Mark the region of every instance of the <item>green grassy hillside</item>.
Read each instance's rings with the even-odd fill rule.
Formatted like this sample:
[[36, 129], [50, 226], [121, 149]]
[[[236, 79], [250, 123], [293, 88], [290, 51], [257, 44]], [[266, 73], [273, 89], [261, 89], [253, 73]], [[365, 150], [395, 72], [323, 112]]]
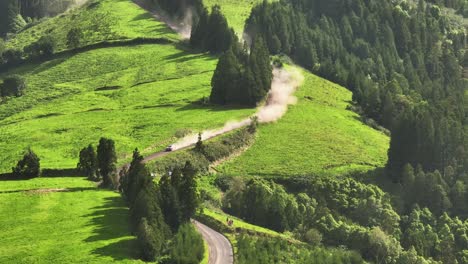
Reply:
[[228, 20], [229, 25], [234, 28], [235, 32], [242, 33], [244, 28], [245, 20], [249, 17], [252, 7], [258, 4], [263, 2], [263, 0], [208, 0], [204, 0], [204, 4], [208, 7], [215, 5], [220, 5], [224, 14]]
[[[225, 121], [249, 116], [255, 110], [243, 109], [231, 109], [203, 106], [195, 102], [209, 95], [211, 78], [217, 62], [216, 58], [202, 54], [193, 54], [170, 45], [151, 45], [147, 44], [97, 49], [73, 55], [65, 54], [43, 63], [22, 66], [0, 75], [0, 79], [11, 74], [19, 74], [25, 76], [28, 86], [23, 97], [9, 99], [0, 105], [0, 134], [4, 140], [0, 144], [0, 173], [9, 171], [25, 148], [31, 146], [41, 159], [41, 165], [46, 168], [63, 168], [76, 166], [79, 149], [90, 143], [96, 143], [102, 135], [116, 140], [119, 157], [125, 159], [136, 146], [145, 154], [159, 150], [175, 140], [174, 134], [180, 130], [199, 130], [221, 126]], [[20, 48], [36, 40], [47, 32], [57, 40], [59, 50], [65, 49], [66, 34], [71, 27], [78, 26], [84, 30], [86, 44], [107, 40], [143, 37], [163, 37], [174, 40], [179, 38], [163, 24], [155, 20], [151, 15], [129, 0], [95, 0], [81, 8], [45, 21], [23, 31], [6, 43], [11, 47]]]
[[78, 28], [82, 30], [84, 35], [84, 40], [82, 45], [90, 44], [106, 40], [113, 40], [130, 39], [139, 37], [156, 38], [166, 38], [172, 40], [178, 39], [178, 36], [173, 32], [162, 22], [155, 21], [151, 14], [140, 8], [130, 0], [91, 0], [88, 4], [80, 8], [44, 21], [38, 24], [24, 30], [8, 41], [6, 44], [8, 48], [20, 49], [36, 41], [41, 37], [45, 35], [50, 35], [57, 41], [57, 51], [66, 49], [66, 36], [71, 28]]
[[[2, 263], [143, 263], [134, 259], [138, 256], [136, 245], [136, 238], [129, 234], [127, 218], [128, 211], [118, 193], [97, 189], [93, 183], [80, 178], [40, 178], [26, 181], [0, 181], [0, 212], [2, 216], [0, 220], [0, 258]], [[50, 188], [61, 188], [61, 192], [49, 190]]]
[[97, 49], [70, 57], [59, 58], [39, 65], [26, 66], [8, 73], [20, 73], [26, 77], [28, 87], [24, 96], [11, 99], [0, 106], [0, 133], [3, 139], [0, 143], [0, 171], [8, 171], [17, 159], [24, 148], [30, 146], [40, 155], [42, 167], [62, 168], [76, 166], [77, 158], [80, 149], [90, 143], [96, 143], [101, 136], [113, 138], [117, 143], [117, 150], [121, 158], [125, 158], [135, 147], [139, 147], [144, 154], [160, 149], [175, 140], [174, 135], [179, 129], [190, 129], [194, 131], [221, 126], [227, 120], [246, 117], [254, 111], [250, 109], [228, 109], [200, 105], [195, 102], [210, 94], [210, 81], [216, 62], [214, 58], [207, 55], [187, 53], [170, 45], [140, 45], [138, 46]]
[[297, 105], [290, 106], [287, 114], [276, 123], [261, 126], [256, 141], [253, 146], [240, 156], [218, 167], [219, 172], [238, 175], [277, 176], [284, 176], [312, 174], [340, 174], [355, 171], [361, 171], [384, 166], [386, 162], [389, 139], [386, 135], [367, 126], [360, 121], [358, 115], [346, 109], [351, 100], [351, 92], [346, 89], [307, 72], [303, 71], [305, 78], [305, 82], [295, 94], [299, 100]]

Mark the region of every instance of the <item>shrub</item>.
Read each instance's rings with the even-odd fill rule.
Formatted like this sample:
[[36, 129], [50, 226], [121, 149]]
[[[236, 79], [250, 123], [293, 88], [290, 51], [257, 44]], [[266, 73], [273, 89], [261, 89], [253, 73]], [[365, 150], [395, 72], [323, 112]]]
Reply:
[[203, 240], [200, 234], [195, 231], [194, 227], [190, 224], [185, 224], [180, 227], [174, 239], [171, 250], [171, 258], [174, 264], [198, 264], [203, 259], [204, 255], [204, 245]]
[[12, 168], [13, 172], [14, 175], [18, 178], [31, 178], [38, 177], [40, 174], [40, 160], [36, 154], [29, 148], [24, 154], [22, 159], [18, 161], [16, 167]]
[[71, 49], [73, 49], [79, 47], [81, 43], [81, 41], [83, 37], [83, 32], [78, 28], [73, 28], [68, 32], [67, 37], [67, 47]]
[[26, 88], [26, 83], [24, 78], [18, 75], [14, 75], [4, 79], [3, 84], [1, 87], [0, 91], [0, 95], [3, 97], [10, 96], [18, 96], [22, 95], [22, 91]]
[[55, 40], [50, 36], [42, 36], [38, 41], [33, 43], [29, 45], [24, 48], [24, 52], [28, 54], [29, 57], [34, 58], [39, 58], [41, 57], [48, 58], [52, 56], [54, 52], [56, 44]]
[[7, 63], [11, 65], [15, 65], [21, 62], [23, 55], [22, 51], [14, 49], [6, 49], [2, 54], [4, 64], [5, 63]]

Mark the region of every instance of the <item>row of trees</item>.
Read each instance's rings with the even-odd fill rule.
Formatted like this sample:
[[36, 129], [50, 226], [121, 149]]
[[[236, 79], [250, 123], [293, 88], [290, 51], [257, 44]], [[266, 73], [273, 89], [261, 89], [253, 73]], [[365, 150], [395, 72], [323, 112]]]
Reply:
[[[297, 238], [316, 246], [322, 243], [329, 246], [345, 246], [360, 253], [363, 257], [376, 263], [434, 263], [438, 261], [445, 263], [463, 263], [467, 260], [466, 251], [468, 247], [468, 220], [463, 221], [456, 217], [451, 218], [445, 213], [440, 217], [434, 216], [428, 208], [421, 209], [416, 205], [405, 215], [400, 216], [392, 207], [389, 196], [376, 186], [364, 184], [349, 178], [337, 179], [326, 177], [292, 178], [284, 181], [288, 189], [295, 194], [287, 193], [282, 185], [255, 178], [247, 180], [225, 176], [217, 179], [217, 183], [225, 192], [222, 203], [224, 211], [242, 218], [249, 222], [279, 231], [292, 231]], [[440, 202], [440, 197], [432, 197], [429, 193], [427, 198], [435, 203]]]
[[[136, 149], [133, 155], [133, 159], [128, 168], [122, 169], [120, 173], [120, 191], [129, 205], [132, 228], [137, 235], [144, 260], [153, 261], [170, 252], [171, 259], [176, 263], [199, 263], [203, 257], [204, 251], [202, 240], [190, 224], [190, 218], [194, 215], [199, 204], [196, 177], [197, 172], [189, 161], [182, 167], [176, 167], [170, 172], [162, 177], [158, 183], [153, 180], [147, 168], [143, 163], [143, 158]], [[171, 245], [167, 242], [172, 239]]]
[[353, 91], [353, 98], [368, 115], [391, 130], [392, 134], [388, 166], [394, 181], [401, 181], [400, 170], [407, 162], [415, 166], [419, 164], [427, 171], [439, 170], [444, 171], [449, 164], [458, 174], [467, 170], [467, 143], [464, 134], [464, 88], [467, 84], [462, 82], [461, 63], [465, 57], [466, 35], [465, 30], [450, 21], [450, 17], [444, 16], [439, 7], [429, 4], [422, 0], [415, 5], [404, 2], [386, 1], [288, 0], [272, 3], [265, 2], [254, 8], [247, 22], [245, 29], [251, 36], [260, 35], [266, 40], [270, 52], [274, 54], [283, 53], [290, 55], [295, 61], [318, 74], [347, 87]]
[[212, 89], [210, 97], [211, 102], [217, 104], [232, 104], [254, 106], [263, 99], [271, 88], [272, 78], [272, 68], [270, 63], [269, 54], [264, 40], [260, 37], [256, 37], [251, 48], [250, 54], [245, 50], [241, 49], [237, 43], [230, 47], [220, 58], [212, 79]]
[[408, 214], [415, 204], [422, 207], [428, 207], [435, 215], [440, 215], [446, 212], [450, 212], [463, 218], [468, 218], [468, 175], [464, 174], [457, 175], [450, 165], [442, 174], [437, 170], [431, 173], [425, 173], [420, 166], [413, 168], [410, 164], [406, 164], [401, 172], [402, 178], [401, 190], [399, 194], [401, 199], [400, 203], [405, 206], [403, 211]]
[[118, 184], [116, 173], [116, 169], [117, 157], [115, 149], [115, 143], [112, 139], [100, 138], [96, 152], [92, 144], [84, 148], [80, 151], [79, 157], [79, 161], [77, 165], [77, 169], [83, 173], [91, 180], [97, 181], [102, 180], [102, 187], [110, 187], [117, 188]]

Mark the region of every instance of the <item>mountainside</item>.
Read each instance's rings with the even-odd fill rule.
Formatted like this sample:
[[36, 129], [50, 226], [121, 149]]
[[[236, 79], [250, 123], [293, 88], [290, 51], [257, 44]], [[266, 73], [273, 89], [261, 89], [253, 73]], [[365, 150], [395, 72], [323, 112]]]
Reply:
[[1, 263], [105, 263], [216, 264], [308, 263], [451, 264], [468, 263], [468, 114], [466, 5], [463, 0], [450, 1], [336, 0], [89, 0], [63, 0], [45, 1], [7, 0], [0, 2], [0, 201]]

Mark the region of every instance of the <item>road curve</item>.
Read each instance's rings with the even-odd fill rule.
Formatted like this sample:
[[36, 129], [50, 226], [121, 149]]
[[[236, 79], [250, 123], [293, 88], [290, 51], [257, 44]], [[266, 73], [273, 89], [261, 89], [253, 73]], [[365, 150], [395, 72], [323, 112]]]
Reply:
[[202, 236], [207, 243], [209, 248], [209, 257], [208, 264], [233, 264], [234, 260], [233, 259], [233, 252], [232, 247], [228, 239], [221, 234], [217, 232], [203, 224], [197, 221], [193, 220], [193, 222], [198, 231]]

